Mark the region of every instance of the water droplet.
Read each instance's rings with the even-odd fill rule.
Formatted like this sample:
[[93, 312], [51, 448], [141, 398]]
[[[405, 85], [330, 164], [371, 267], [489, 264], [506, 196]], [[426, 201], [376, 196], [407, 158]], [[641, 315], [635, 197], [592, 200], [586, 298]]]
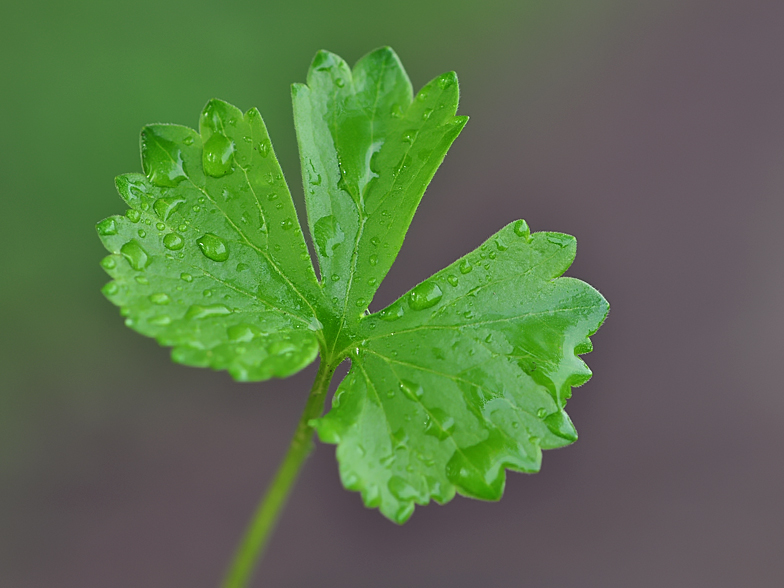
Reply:
[[423, 111], [423, 115], [422, 116], [423, 120], [428, 120], [432, 114], [433, 110], [432, 108], [428, 108]]
[[142, 238], [146, 237], [146, 231], [142, 229], [141, 229], [137, 231], [139, 237]]
[[536, 414], [539, 419], [543, 418], [546, 416], [547, 412], [545, 408], [539, 408]]
[[267, 350], [270, 355], [282, 355], [296, 350], [296, 346], [290, 341], [286, 340], [279, 340], [274, 342], [269, 346]]
[[447, 276], [447, 281], [451, 286], [455, 287], [457, 286], [459, 282], [457, 277], [451, 274]]
[[439, 79], [438, 83], [441, 90], [443, 90], [452, 85], [454, 81], [454, 76], [448, 73], [442, 75]]
[[440, 288], [435, 282], [430, 281], [421, 283], [413, 289], [409, 295], [409, 306], [414, 310], [420, 311], [435, 306], [441, 300], [443, 294]]
[[154, 202], [153, 209], [159, 218], [166, 221], [179, 206], [186, 201], [183, 197], [176, 196], [164, 197], [159, 198]]
[[141, 217], [141, 213], [138, 211], [134, 209], [130, 209], [126, 211], [125, 215], [127, 219], [133, 223], [138, 223]]
[[224, 316], [232, 313], [232, 311], [224, 305], [219, 304], [218, 304], [204, 306], [198, 305], [192, 305], [185, 314], [185, 318], [189, 320], [198, 320], [218, 316]]
[[194, 205], [192, 208], [193, 211], [195, 212], [199, 212], [201, 209], [202, 208], [198, 205]]
[[336, 282], [340, 280], [340, 275], [336, 274], [333, 274], [331, 277], [332, 281]]
[[108, 218], [98, 223], [96, 227], [99, 235], [106, 236], [115, 235], [118, 231], [116, 221], [114, 218]]
[[380, 239], [377, 237], [373, 237], [370, 241], [372, 245], [377, 246], [380, 244]]
[[433, 408], [429, 411], [432, 418], [428, 417], [425, 424], [425, 434], [433, 436], [440, 440], [444, 440], [454, 431], [455, 425], [454, 419], [441, 409], [437, 408]]
[[418, 132], [417, 130], [409, 130], [405, 132], [404, 133], [402, 137], [402, 141], [407, 143], [411, 143], [416, 139]]
[[134, 270], [141, 271], [143, 270], [151, 263], [152, 259], [136, 240], [131, 240], [123, 245], [120, 251]]
[[184, 224], [180, 224], [178, 227], [178, 231], [182, 233], [186, 231], [187, 231], [188, 226]]
[[135, 277], [135, 281], [140, 284], [143, 285], [148, 285], [149, 283], [148, 279], [145, 276], [139, 275]]
[[495, 239], [495, 244], [497, 249], [502, 252], [507, 250], [508, 246], [499, 239]]
[[493, 251], [491, 251], [488, 255], [491, 260], [492, 260], [496, 259], [497, 255], [497, 253]]
[[187, 273], [181, 273], [180, 278], [184, 281], [190, 283], [193, 281], [193, 276]]
[[159, 315], [151, 318], [148, 322], [156, 326], [165, 326], [171, 323], [171, 318], [166, 315]]
[[343, 79], [341, 78], [336, 78], [335, 80], [335, 84], [340, 88], [344, 87], [345, 83]]
[[116, 282], [113, 281], [106, 284], [102, 289], [102, 293], [107, 297], [117, 295], [119, 288]]
[[364, 298], [360, 298], [355, 302], [356, 306], [361, 308], [366, 306], [366, 301]]
[[547, 234], [547, 241], [560, 247], [563, 248], [567, 246], [572, 242], [572, 238], [568, 235], [555, 233]]
[[463, 259], [460, 263], [459, 266], [459, 270], [463, 275], [467, 274], [471, 272], [473, 268], [469, 261], [467, 259]]
[[203, 167], [206, 174], [215, 177], [222, 177], [231, 171], [234, 148], [234, 144], [229, 138], [222, 134], [217, 132], [212, 134], [204, 145], [203, 152]]
[[233, 325], [227, 328], [227, 334], [230, 341], [238, 343], [241, 342], [249, 342], [255, 338], [257, 334], [256, 329], [252, 326], [248, 324], [239, 324], [237, 325]]
[[372, 254], [369, 258], [369, 262], [371, 266], [376, 266], [378, 262], [378, 255], [374, 254]]
[[417, 402], [423, 396], [424, 392], [422, 386], [416, 383], [403, 379], [399, 385], [401, 392], [410, 399]]
[[226, 242], [221, 238], [211, 233], [207, 233], [197, 240], [197, 242], [200, 249], [207, 258], [217, 262], [223, 262], [227, 260], [229, 256], [229, 252]]
[[280, 222], [282, 230], [290, 230], [294, 225], [292, 219], [286, 219]]
[[163, 239], [163, 243], [166, 248], [170, 250], [178, 250], [182, 249], [184, 245], [184, 241], [183, 237], [176, 233], [170, 233], [165, 235]]
[[463, 312], [463, 314], [464, 318], [469, 319], [475, 318], [474, 317], [474, 313], [471, 311], [470, 310]]
[[109, 270], [114, 268], [116, 267], [116, 263], [115, 259], [111, 256], [106, 256], [101, 262], [101, 266], [105, 269]]
[[252, 137], [245, 135], [247, 136], [243, 136], [243, 140], [247, 143], [252, 143]]
[[377, 282], [376, 278], [372, 278], [368, 280], [368, 285], [372, 287], [373, 285], [374, 287]]
[[243, 263], [238, 263], [236, 267], [237, 272], [240, 272], [245, 271], [250, 268], [249, 267], [247, 264]]
[[203, 296], [207, 297], [208, 298], [213, 296], [214, 292], [213, 290], [208, 288], [203, 291]]
[[491, 343], [493, 339], [493, 335], [492, 334], [488, 334], [486, 338], [485, 337], [485, 342], [489, 344], [490, 343]]
[[158, 231], [162, 231], [165, 230], [166, 227], [164, 223], [160, 222], [159, 222], [157, 223], [156, 224], [156, 228]]
[[171, 298], [165, 293], [154, 293], [149, 296], [149, 300], [154, 304], [159, 305], [165, 305], [171, 303]]
[[515, 421], [512, 422], [512, 426], [514, 429], [518, 429], [520, 425], [519, 422]]
[[530, 235], [530, 230], [525, 220], [518, 220], [514, 225], [514, 231], [517, 236], [522, 237], [527, 239]]
[[147, 127], [142, 131], [141, 146], [143, 165], [146, 174], [150, 181], [157, 186], [164, 187], [175, 187], [187, 177], [183, 165], [184, 161], [180, 148], [173, 142], [160, 135], [155, 127]]
[[270, 147], [269, 143], [265, 142], [263, 142], [259, 144], [258, 149], [259, 152], [262, 157], [265, 158], [267, 157], [269, 153]]
[[379, 313], [379, 317], [383, 320], [388, 321], [395, 321], [404, 316], [404, 309], [401, 301], [399, 300], [390, 306]]

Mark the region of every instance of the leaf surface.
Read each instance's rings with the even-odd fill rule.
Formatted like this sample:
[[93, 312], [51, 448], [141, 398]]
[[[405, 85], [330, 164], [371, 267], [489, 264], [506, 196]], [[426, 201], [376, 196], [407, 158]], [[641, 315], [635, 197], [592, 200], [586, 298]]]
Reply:
[[141, 132], [143, 173], [119, 176], [117, 190], [130, 207], [124, 216], [109, 217], [97, 225], [99, 234], [110, 255], [101, 263], [113, 279], [103, 290], [135, 330], [173, 348], [173, 360], [189, 365], [225, 369], [237, 380], [249, 381], [288, 376], [308, 365], [318, 355], [333, 368], [347, 358], [352, 362], [327, 414], [311, 422], [323, 442], [336, 444], [341, 477], [345, 487], [361, 492], [365, 504], [400, 524], [410, 517], [416, 504], [448, 501], [456, 494], [497, 501], [503, 492], [506, 469], [533, 473], [540, 468], [541, 450], [564, 446], [576, 440], [576, 432], [564, 409], [572, 388], [587, 381], [591, 373], [577, 355], [591, 351], [589, 336], [599, 328], [609, 309], [602, 295], [582, 281], [561, 277], [575, 257], [575, 239], [559, 233], [531, 233], [523, 220], [508, 225], [475, 250], [417, 286], [381, 312], [368, 315], [367, 307], [396, 257], [424, 191], [467, 118], [456, 116], [459, 89], [454, 72], [437, 77], [414, 96], [407, 76], [393, 50], [384, 47], [362, 58], [353, 69], [334, 53], [318, 52], [304, 84], [292, 89], [309, 227], [321, 276], [317, 279], [290, 195], [258, 111], [244, 113], [223, 101], [209, 101], [202, 114], [198, 131], [175, 125], [150, 125]]

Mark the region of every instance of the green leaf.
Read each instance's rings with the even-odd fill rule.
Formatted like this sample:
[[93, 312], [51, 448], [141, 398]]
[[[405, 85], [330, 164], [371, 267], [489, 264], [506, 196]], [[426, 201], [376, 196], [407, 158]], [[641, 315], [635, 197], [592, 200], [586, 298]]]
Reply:
[[489, 500], [499, 500], [504, 489], [505, 468], [526, 472], [539, 471], [542, 449], [558, 448], [576, 440], [576, 431], [563, 409], [572, 389], [588, 380], [591, 372], [576, 355], [592, 350], [588, 336], [596, 331], [608, 312], [607, 303], [596, 290], [578, 280], [559, 277], [575, 258], [575, 239], [559, 233], [531, 233], [523, 220], [503, 228], [484, 245], [422, 283], [385, 310], [362, 320], [361, 339], [350, 352], [352, 368], [336, 393], [331, 411], [315, 423], [322, 441], [338, 444], [341, 479], [347, 488], [361, 491], [366, 505], [380, 508], [383, 514], [397, 522], [405, 522], [417, 504], [449, 501], [456, 493]]
[[609, 305], [596, 290], [578, 280], [560, 277], [575, 257], [575, 239], [559, 233], [531, 233], [523, 220], [507, 226], [476, 250], [422, 283], [380, 312], [368, 315], [367, 307], [395, 259], [425, 189], [467, 119], [456, 115], [459, 88], [453, 72], [434, 79], [415, 96], [395, 52], [385, 47], [362, 58], [352, 70], [335, 54], [318, 52], [304, 84], [292, 90], [309, 225], [321, 277], [317, 280], [293, 204], [259, 113], [253, 109], [246, 113], [213, 99], [202, 112], [199, 132], [173, 125], [152, 125], [142, 131], [143, 174], [120, 175], [116, 187], [131, 209], [97, 224], [100, 237], [111, 254], [101, 264], [114, 279], [103, 290], [134, 329], [172, 348], [175, 362], [227, 370], [239, 381], [289, 376], [320, 356], [331, 369], [349, 357], [352, 369], [337, 390], [330, 412], [311, 422], [323, 441], [336, 444], [342, 482], [393, 521], [405, 522], [417, 504], [449, 501], [456, 493], [496, 501], [503, 492], [506, 469], [533, 473], [540, 468], [541, 450], [568, 445], [577, 435], [564, 407], [573, 387], [586, 382], [591, 373], [577, 355], [591, 351], [590, 337], [605, 319]]
[[322, 297], [291, 198], [262, 120], [255, 108], [244, 115], [228, 103], [213, 100], [206, 105], [200, 120], [200, 132], [176, 125], [150, 125], [141, 132], [142, 163], [146, 175], [128, 174], [116, 178], [117, 189], [130, 208], [124, 216], [111, 217], [98, 224], [99, 235], [111, 255], [103, 260], [103, 267], [115, 279], [103, 289], [108, 298], [123, 309], [127, 325], [171, 348], [173, 360], [188, 365], [227, 369], [237, 380], [260, 380], [291, 375], [310, 363], [317, 355], [320, 335], [317, 309]]
[[414, 99], [410, 82], [396, 54], [387, 47], [368, 54], [351, 70], [340, 57], [322, 50], [315, 57], [307, 77], [307, 85], [293, 85], [292, 95], [310, 229], [314, 239], [325, 294], [335, 307], [337, 324], [328, 323], [337, 334], [332, 338], [337, 348], [350, 344], [352, 336], [339, 336], [355, 329], [398, 253], [415, 211], [429, 183], [451, 144], [467, 122], [467, 117], [455, 117], [459, 95], [456, 74], [448, 73], [430, 81]]

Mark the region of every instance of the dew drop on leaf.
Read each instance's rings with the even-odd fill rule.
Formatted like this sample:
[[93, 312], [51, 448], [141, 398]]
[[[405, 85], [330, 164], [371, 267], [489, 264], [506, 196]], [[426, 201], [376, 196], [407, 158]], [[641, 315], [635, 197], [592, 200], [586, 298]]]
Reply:
[[121, 247], [120, 251], [134, 270], [141, 271], [145, 269], [150, 264], [152, 260], [151, 258], [138, 242], [134, 239], [126, 243]]
[[418, 311], [426, 309], [436, 305], [442, 298], [443, 294], [440, 288], [436, 283], [432, 282], [423, 282], [414, 288], [409, 295], [409, 304], [412, 309]]
[[379, 313], [379, 317], [383, 320], [388, 321], [394, 321], [399, 319], [404, 316], [404, 309], [401, 301], [399, 300], [393, 304]]
[[457, 277], [451, 274], [447, 276], [447, 281], [451, 286], [455, 287], [457, 286], [459, 282]]
[[163, 237], [163, 243], [166, 248], [170, 250], [178, 250], [182, 249], [184, 245], [184, 241], [183, 237], [176, 233], [169, 233]]
[[176, 197], [161, 197], [156, 200], [153, 205], [153, 209], [158, 217], [162, 220], [166, 221], [181, 204], [185, 202], [184, 198], [174, 196]]
[[216, 304], [212, 305], [208, 305], [204, 306], [200, 305], [191, 305], [185, 315], [185, 318], [191, 320], [197, 320], [226, 315], [231, 314], [231, 310], [223, 304]]
[[130, 209], [126, 211], [125, 215], [127, 219], [133, 223], [138, 223], [141, 217], [141, 213], [138, 211], [134, 209]]
[[235, 342], [249, 342], [254, 339], [256, 335], [252, 326], [247, 324], [237, 324], [239, 325], [234, 325], [227, 328], [227, 335], [230, 341]]
[[410, 399], [417, 402], [423, 396], [424, 392], [422, 386], [409, 380], [404, 379], [400, 381], [399, 387], [402, 392]]
[[212, 233], [207, 233], [197, 240], [197, 244], [204, 255], [209, 259], [218, 262], [223, 262], [227, 260], [229, 256], [229, 252], [227, 244], [223, 239]]
[[460, 263], [459, 267], [459, 271], [463, 274], [467, 274], [471, 272], [473, 268], [469, 261], [467, 259], [463, 259]]
[[180, 274], [180, 278], [184, 281], [189, 283], [193, 281], [193, 277], [191, 274], [185, 273], [184, 272]]
[[234, 148], [233, 142], [227, 137], [221, 133], [215, 133], [212, 134], [204, 145], [203, 152], [203, 167], [206, 174], [215, 177], [222, 177], [231, 171]]
[[115, 259], [111, 256], [106, 256], [101, 262], [102, 267], [105, 269], [109, 270], [115, 268], [116, 264], [116, 263]]
[[98, 223], [97, 228], [98, 233], [103, 236], [108, 236], [117, 234], [118, 231], [116, 222], [114, 218], [108, 218]]
[[158, 305], [165, 305], [170, 303], [171, 301], [170, 297], [165, 293], [155, 293], [151, 295], [150, 294], [149, 298], [152, 303]]

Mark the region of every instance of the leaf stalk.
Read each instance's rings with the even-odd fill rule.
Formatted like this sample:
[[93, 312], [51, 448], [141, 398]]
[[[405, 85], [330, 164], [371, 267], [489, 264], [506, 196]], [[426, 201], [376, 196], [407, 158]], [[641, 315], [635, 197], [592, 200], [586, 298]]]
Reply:
[[293, 487], [300, 470], [314, 446], [313, 439], [314, 429], [308, 423], [321, 415], [335, 367], [332, 363], [322, 359], [304, 410], [285, 457], [267, 491], [260, 502], [236, 551], [232, 562], [222, 584], [222, 588], [247, 588], [257, 565], [261, 559], [271, 534]]

